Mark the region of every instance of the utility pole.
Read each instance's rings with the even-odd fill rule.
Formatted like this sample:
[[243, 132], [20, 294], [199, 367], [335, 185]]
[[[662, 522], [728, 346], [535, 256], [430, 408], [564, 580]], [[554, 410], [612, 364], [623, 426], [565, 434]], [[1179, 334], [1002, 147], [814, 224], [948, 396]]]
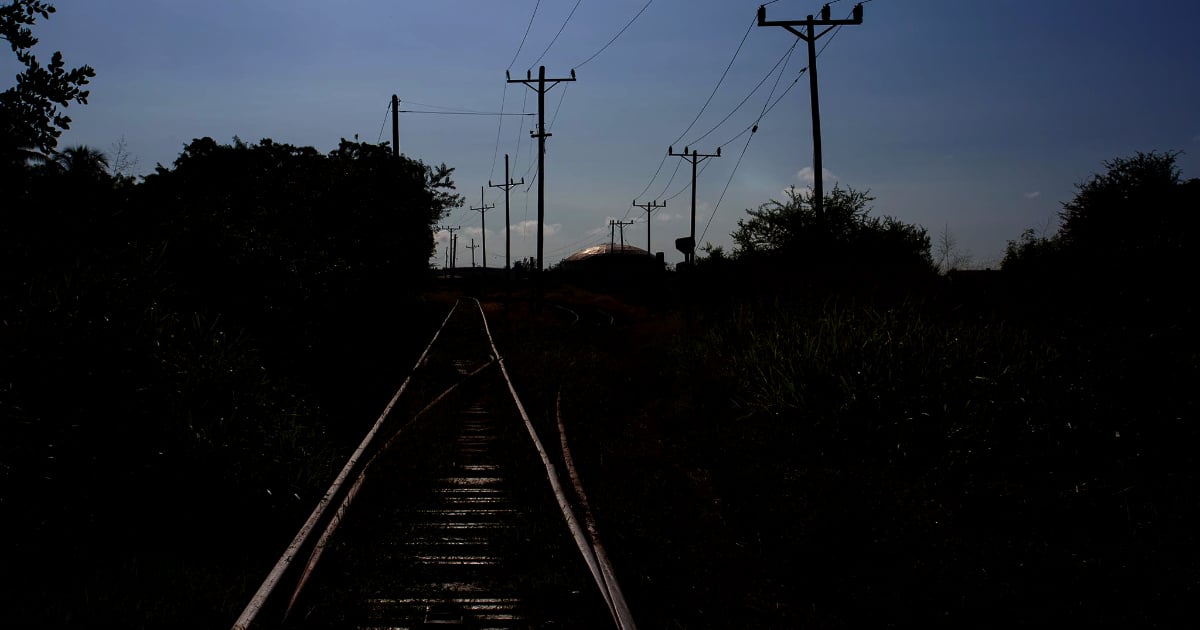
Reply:
[[446, 230], [449, 234], [448, 253], [448, 268], [453, 269], [456, 261], [457, 243], [457, 238], [454, 232], [461, 229], [461, 226], [438, 226], [437, 230]]
[[544, 194], [545, 174], [544, 169], [545, 139], [553, 134], [546, 132], [544, 119], [545, 107], [545, 93], [559, 83], [576, 80], [574, 69], [572, 69], [570, 78], [546, 79], [544, 66], [539, 66], [539, 78], [534, 80], [528, 70], [526, 80], [513, 80], [506, 70], [506, 78], [508, 83], [522, 83], [538, 93], [538, 132], [531, 132], [531, 137], [538, 138], [538, 215], [537, 238], [537, 259], [536, 268], [539, 278], [543, 267], [543, 252]]
[[624, 227], [636, 223], [633, 221], [610, 220], [610, 253], [613, 252], [615, 245], [615, 231], [619, 229], [621, 234], [621, 239], [622, 251], [624, 251]]
[[616, 224], [617, 229], [620, 231], [620, 237], [622, 248], [622, 252], [624, 252], [625, 245], [624, 238], [624, 227], [633, 225], [635, 222], [631, 220], [627, 222], [625, 221], [617, 221]]
[[511, 179], [509, 175], [509, 155], [505, 154], [505, 183], [499, 184], [492, 184], [489, 179], [489, 187], [503, 188], [505, 192], [505, 216], [506, 222], [505, 226], [506, 244], [505, 265], [506, 273], [511, 280], [510, 250], [510, 228], [511, 224], [510, 213], [509, 192], [512, 187], [524, 184], [523, 176], [520, 182], [516, 182]]
[[399, 127], [398, 122], [399, 104], [399, 100], [396, 94], [393, 94], [391, 98], [392, 108], [392, 133], [393, 157], [399, 157]]
[[471, 243], [467, 248], [471, 250], [472, 258], [472, 268], [475, 268], [476, 265], [475, 260], [475, 254], [474, 250], [480, 246], [476, 245], [474, 240], [472, 237]]
[[637, 203], [636, 198], [633, 203], [633, 205], [646, 211], [647, 215], [647, 252], [653, 255], [651, 244], [651, 212], [655, 209], [666, 207], [665, 200], [662, 204], [658, 204], [657, 200], [642, 204]]
[[[823, 5], [820, 20], [809, 14], [805, 20], [783, 21], [766, 21], [766, 6], [760, 6], [757, 13], [759, 26], [780, 26], [807, 42], [808, 47], [808, 72], [810, 79], [810, 93], [813, 131], [814, 175], [813, 206], [818, 220], [823, 222], [823, 172], [817, 70], [816, 62], [817, 54], [815, 44], [818, 39], [838, 26], [861, 25], [863, 20], [863, 7], [861, 3], [854, 5], [851, 20], [832, 20], [830, 4]], [[828, 27], [818, 33], [814, 29], [818, 26]], [[805, 26], [803, 33], [795, 27]]]
[[471, 210], [481, 212], [482, 246], [482, 250], [483, 261], [482, 266], [486, 269], [486, 224], [485, 219], [486, 211], [495, 207], [495, 205], [486, 205], [484, 202], [484, 187], [481, 186], [481, 207], [472, 207]]
[[690, 263], [694, 262], [695, 240], [696, 189], [697, 187], [697, 165], [701, 162], [708, 158], [715, 157], [721, 157], [720, 146], [715, 154], [699, 154], [693, 149], [689, 155], [688, 148], [685, 146], [684, 152], [680, 154], [673, 153], [673, 147], [669, 147], [669, 155], [681, 157], [690, 162], [692, 166], [691, 201], [691, 222], [688, 252], [685, 253], [686, 262]]

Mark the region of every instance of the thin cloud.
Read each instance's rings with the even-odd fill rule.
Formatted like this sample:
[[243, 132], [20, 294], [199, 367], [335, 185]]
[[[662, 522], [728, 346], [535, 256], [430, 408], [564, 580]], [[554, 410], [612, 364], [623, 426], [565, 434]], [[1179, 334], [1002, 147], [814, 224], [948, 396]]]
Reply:
[[[810, 166], [803, 168], [795, 174], [797, 179], [811, 186], [815, 185], [815, 169]], [[837, 181], [838, 177], [827, 168], [823, 168], [823, 181]]]
[[[512, 224], [511, 229], [513, 234], [531, 235], [536, 236], [537, 224], [537, 220], [526, 220], [518, 223]], [[561, 224], [556, 223], [554, 224], [543, 224], [543, 238], [548, 238], [557, 234], [561, 228]]]
[[1027, 199], [1035, 199], [1041, 195], [1040, 191], [1034, 191], [1032, 192], [1026, 192], [1023, 196]]

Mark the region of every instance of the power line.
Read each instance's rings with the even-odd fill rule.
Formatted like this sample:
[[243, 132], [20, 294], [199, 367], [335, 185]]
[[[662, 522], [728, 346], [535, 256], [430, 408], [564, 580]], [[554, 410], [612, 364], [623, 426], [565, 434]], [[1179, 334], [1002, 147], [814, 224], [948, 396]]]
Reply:
[[747, 140], [739, 157], [734, 166], [718, 200], [713, 209], [705, 225], [705, 227], [699, 240], [703, 241], [716, 212], [720, 205], [745, 154], [757, 128], [756, 126]]
[[514, 113], [492, 112], [456, 112], [428, 110], [399, 110], [399, 113], [432, 114], [437, 115], [463, 115], [472, 116], [476, 115], [489, 116], [532, 116], [537, 114], [529, 113]]
[[580, 68], [601, 54], [627, 30], [653, 2], [653, 0], [648, 0], [632, 19], [621, 28], [619, 32], [595, 53], [581, 63], [575, 65], [576, 69]]
[[781, 64], [786, 68], [786, 61], [789, 60], [800, 40], [796, 39], [783, 55], [750, 92], [724, 118], [702, 135], [688, 144], [693, 145], [701, 141], [719, 128], [743, 106], [775, 72], [779, 68]]
[[[500, 141], [504, 117], [502, 116], [497, 116], [498, 124], [494, 149], [493, 160], [489, 173], [489, 177], [494, 174]], [[505, 83], [502, 93], [502, 99], [500, 111], [503, 113], [505, 108], [507, 88], [507, 83]]]
[[555, 43], [571, 19], [582, 0], [577, 0], [567, 17], [554, 37], [539, 57], [533, 62], [529, 66], [530, 69], [538, 64]]
[[670, 145], [678, 144], [699, 119], [711, 102], [716, 93], [723, 82], [741, 50], [750, 32], [756, 24], [756, 22], [752, 22], [739, 44], [733, 56], [728, 64], [710, 95], [693, 120], [683, 132]]
[[391, 108], [390, 98], [385, 108], [385, 113], [377, 139], [377, 143], [380, 143], [382, 140], [382, 134], [386, 125]]
[[[704, 112], [710, 103], [726, 77], [730, 69], [738, 56], [750, 32], [757, 23], [757, 15], [754, 22], [750, 25], [740, 41], [734, 53], [721, 76], [704, 104], [693, 120], [681, 134], [670, 145], [677, 144], [688, 133]], [[664, 155], [663, 160], [660, 164], [655, 174], [642, 192], [634, 197], [639, 199], [653, 184], [661, 170], [663, 164], [668, 156]], [[632, 212], [633, 205], [626, 210], [626, 217], [631, 210]], [[678, 169], [674, 172], [677, 173]], [[667, 187], [669, 188], [670, 182]]]
[[569, 84], [565, 84], [560, 94], [560, 98], [549, 126], [548, 129], [552, 130], [556, 120], [568, 87], [569, 87]]
[[512, 66], [515, 62], [525, 43], [540, 4], [540, 0], [537, 0], [526, 29], [519, 46], [513, 58], [508, 65], [506, 69], [511, 70]]

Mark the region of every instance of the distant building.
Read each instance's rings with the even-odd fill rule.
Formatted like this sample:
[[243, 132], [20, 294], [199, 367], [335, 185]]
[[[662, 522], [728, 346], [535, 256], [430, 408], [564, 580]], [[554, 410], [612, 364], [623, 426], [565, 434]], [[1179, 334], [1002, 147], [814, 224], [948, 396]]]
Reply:
[[591, 280], [612, 281], [642, 279], [656, 276], [665, 270], [662, 258], [654, 256], [647, 251], [634, 246], [617, 244], [613, 245], [604, 244], [585, 248], [564, 259], [561, 263], [561, 268], [564, 274]]

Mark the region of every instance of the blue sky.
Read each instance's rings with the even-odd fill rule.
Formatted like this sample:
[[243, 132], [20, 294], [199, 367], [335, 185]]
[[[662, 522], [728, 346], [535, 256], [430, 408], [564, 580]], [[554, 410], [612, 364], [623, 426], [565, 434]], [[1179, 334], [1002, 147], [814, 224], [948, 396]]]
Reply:
[[[108, 151], [122, 135], [143, 173], [171, 162], [193, 137], [261, 139], [333, 149], [341, 137], [390, 140], [390, 119], [380, 135], [390, 94], [399, 94], [404, 109], [431, 109], [415, 103], [487, 112], [536, 112], [536, 94], [521, 85], [505, 85], [504, 70], [522, 77], [540, 55], [550, 77], [564, 77], [575, 67], [578, 82], [556, 86], [547, 96], [547, 122], [553, 119], [546, 166], [546, 261], [548, 265], [584, 246], [607, 241], [609, 218], [646, 219], [630, 202], [675, 197], [653, 215], [653, 249], [679, 262], [672, 240], [688, 233], [690, 167], [664, 155], [671, 142], [724, 156], [707, 162], [697, 186], [697, 237], [712, 217], [703, 240], [729, 247], [737, 218], [791, 186], [805, 186], [812, 159], [808, 79], [804, 75], [760, 122], [757, 134], [737, 135], [757, 120], [776, 81], [774, 74], [723, 125], [696, 143], [754, 89], [797, 39], [782, 28], [752, 26], [758, 2], [734, 0], [655, 0], [609, 49], [584, 64], [646, 4], [645, 0], [441, 0], [422, 3], [393, 0], [206, 0], [58, 0], [58, 13], [35, 27], [40, 59], [62, 49], [68, 65], [91, 64], [97, 71], [89, 104], [68, 109], [74, 123], [59, 145], [88, 144]], [[825, 167], [836, 181], [873, 194], [875, 212], [922, 224], [935, 236], [946, 226], [980, 266], [997, 263], [1006, 242], [1028, 227], [1053, 229], [1060, 204], [1107, 159], [1150, 150], [1185, 150], [1178, 161], [1186, 177], [1200, 176], [1200, 39], [1194, 35], [1200, 4], [1187, 0], [992, 0], [872, 0], [864, 6], [864, 24], [839, 30], [818, 60]], [[401, 150], [409, 156], [455, 167], [459, 191], [477, 207], [482, 185], [503, 180], [504, 153], [512, 155], [514, 178], [531, 181], [533, 118], [400, 114]], [[513, 256], [535, 253], [536, 187], [512, 190]], [[487, 214], [489, 265], [503, 265], [503, 196], [492, 187], [484, 195], [498, 207]], [[768, 20], [801, 19], [821, 6], [809, 0], [779, 0], [768, 5]], [[783, 66], [775, 97], [791, 86], [807, 61], [803, 41]], [[463, 208], [446, 221], [463, 227], [461, 245], [480, 234], [480, 214]], [[628, 242], [645, 246], [645, 225], [625, 229]], [[4, 54], [0, 71], [9, 78], [18, 70], [11, 55]], [[837, 18], [850, 13], [848, 0], [832, 5]], [[730, 72], [712, 93], [732, 57]], [[685, 134], [711, 93], [712, 100]]]

